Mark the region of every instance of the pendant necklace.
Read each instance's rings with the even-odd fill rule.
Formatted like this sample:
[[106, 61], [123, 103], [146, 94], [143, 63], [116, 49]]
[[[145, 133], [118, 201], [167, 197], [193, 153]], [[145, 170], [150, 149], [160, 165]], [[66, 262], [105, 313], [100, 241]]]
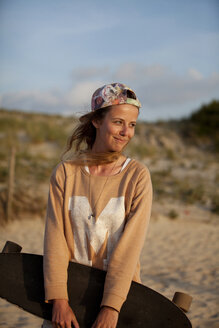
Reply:
[[[100, 198], [105, 186], [106, 186], [106, 184], [114, 169], [118, 160], [119, 159], [117, 159], [109, 174], [106, 178], [102, 188], [96, 201], [93, 207], [92, 206], [93, 210], [93, 212], [91, 208], [91, 212], [88, 216], [89, 221], [91, 218], [95, 219], [95, 213], [94, 215], [96, 207], [96, 206]], [[90, 207], [91, 205], [91, 173], [89, 176], [89, 195]]]

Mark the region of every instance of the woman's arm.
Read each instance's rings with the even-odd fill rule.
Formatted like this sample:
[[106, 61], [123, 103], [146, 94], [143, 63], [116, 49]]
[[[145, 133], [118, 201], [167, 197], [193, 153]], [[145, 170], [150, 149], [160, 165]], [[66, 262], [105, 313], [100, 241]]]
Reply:
[[50, 182], [49, 193], [44, 241], [44, 276], [45, 296], [46, 300], [53, 303], [52, 321], [53, 327], [71, 327], [71, 322], [77, 328], [79, 327], [78, 323], [74, 314], [68, 303], [67, 284], [67, 272], [70, 256], [64, 232], [64, 228], [63, 219], [64, 211], [63, 207], [64, 201], [65, 172], [62, 163], [53, 171]]
[[49, 193], [47, 208], [46, 222], [44, 240], [44, 276], [45, 296], [46, 300], [57, 299], [68, 299], [67, 288], [67, 270], [70, 257], [68, 248], [64, 233], [63, 217], [64, 213], [63, 205], [64, 201], [65, 172], [62, 164], [60, 164], [53, 172], [50, 180]]
[[123, 303], [126, 299], [140, 256], [141, 251], [144, 243], [147, 229], [151, 213], [152, 199], [152, 185], [149, 171], [145, 167], [140, 173], [137, 181], [134, 187], [134, 194], [130, 211], [126, 225], [122, 235], [112, 254], [108, 267], [107, 272], [104, 289], [104, 292], [101, 306], [109, 306], [119, 311]]
[[116, 328], [121, 307], [127, 296], [139, 259], [141, 250], [143, 246], [151, 212], [152, 198], [152, 186], [149, 172], [146, 168], [139, 176], [138, 181], [135, 186], [135, 190], [129, 215], [124, 231], [119, 241], [114, 250], [109, 263], [104, 288], [104, 292], [100, 311], [92, 327], [93, 328]]

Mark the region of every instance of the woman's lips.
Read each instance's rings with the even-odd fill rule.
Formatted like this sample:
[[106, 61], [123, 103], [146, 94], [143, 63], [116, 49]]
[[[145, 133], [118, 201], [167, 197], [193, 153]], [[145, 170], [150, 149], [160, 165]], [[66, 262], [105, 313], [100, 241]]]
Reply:
[[128, 141], [129, 140], [123, 139], [122, 139], [114, 137], [115, 140], [121, 143], [127, 143]]

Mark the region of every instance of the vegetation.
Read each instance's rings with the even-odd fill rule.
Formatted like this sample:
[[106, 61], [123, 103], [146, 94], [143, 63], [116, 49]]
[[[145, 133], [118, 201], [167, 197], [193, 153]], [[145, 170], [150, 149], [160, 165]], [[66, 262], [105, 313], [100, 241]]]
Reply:
[[182, 135], [187, 141], [206, 149], [213, 151], [219, 152], [219, 101], [215, 100], [210, 103], [206, 105], [201, 106], [201, 108], [191, 114], [189, 118], [179, 121], [177, 125]]
[[171, 209], [168, 214], [168, 217], [171, 219], [176, 219], [178, 217], [178, 213], [173, 209]]
[[195, 112], [190, 116], [190, 120], [193, 125], [193, 128], [196, 134], [200, 136], [209, 136], [213, 138], [218, 136], [219, 128], [219, 101], [214, 100], [214, 101], [207, 105], [203, 105], [199, 110]]
[[[186, 175], [189, 170], [199, 171], [200, 161], [204, 163], [201, 168], [207, 172], [211, 161], [212, 166], [217, 160], [217, 154], [219, 147], [218, 125], [219, 121], [219, 101], [214, 101], [207, 105], [204, 105], [188, 118], [180, 121], [175, 121], [151, 123], [139, 122], [136, 128], [136, 136], [126, 149], [126, 154], [148, 164], [151, 173], [155, 202], [167, 199], [177, 200], [187, 204], [196, 204], [207, 206], [214, 213], [219, 214], [219, 195], [215, 193], [215, 185], [219, 180], [219, 175], [215, 173], [214, 179], [209, 180], [207, 175], [199, 179], [192, 178]], [[49, 178], [54, 167], [59, 161], [67, 140], [76, 121], [75, 117], [64, 117], [57, 115], [51, 115], [32, 113], [26, 113], [19, 111], [10, 111], [0, 108], [0, 140], [1, 144], [0, 153], [0, 220], [5, 217], [7, 194], [8, 164], [11, 146], [16, 146], [15, 188], [13, 209], [18, 216], [26, 212], [45, 215]], [[178, 213], [170, 209], [168, 216], [173, 219], [178, 218]], [[187, 152], [191, 145], [196, 147], [197, 152], [192, 155]], [[184, 172], [182, 177], [174, 173], [176, 166]], [[190, 162], [190, 168], [184, 160], [189, 158]]]

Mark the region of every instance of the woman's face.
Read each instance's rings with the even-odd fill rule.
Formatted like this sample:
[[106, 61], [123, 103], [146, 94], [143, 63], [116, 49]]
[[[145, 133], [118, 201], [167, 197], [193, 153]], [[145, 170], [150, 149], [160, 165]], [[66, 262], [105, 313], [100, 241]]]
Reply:
[[92, 148], [93, 151], [101, 152], [114, 151], [120, 152], [128, 143], [134, 135], [135, 131], [135, 127], [139, 112], [138, 108], [136, 106], [128, 104], [122, 104], [118, 105], [113, 105], [109, 111], [106, 114], [103, 120], [99, 121], [93, 121], [93, 124], [96, 128], [96, 138], [94, 144]]

